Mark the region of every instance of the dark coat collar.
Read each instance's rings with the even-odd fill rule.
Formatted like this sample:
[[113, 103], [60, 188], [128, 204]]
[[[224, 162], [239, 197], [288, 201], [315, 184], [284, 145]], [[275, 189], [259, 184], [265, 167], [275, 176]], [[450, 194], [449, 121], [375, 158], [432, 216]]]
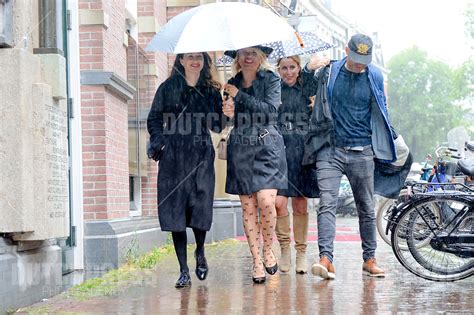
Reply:
[[[252, 86], [255, 90], [262, 82], [261, 78], [262, 80], [272, 72], [268, 70], [260, 70], [258, 71], [257, 72], [257, 79], [252, 82]], [[239, 71], [234, 77], [229, 80], [229, 83], [240, 87], [243, 79], [243, 75], [241, 71]]]

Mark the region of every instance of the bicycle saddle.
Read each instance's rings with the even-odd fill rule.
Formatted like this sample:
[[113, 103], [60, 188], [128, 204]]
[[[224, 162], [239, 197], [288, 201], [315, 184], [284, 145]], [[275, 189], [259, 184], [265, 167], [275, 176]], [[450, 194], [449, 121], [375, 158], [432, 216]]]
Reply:
[[471, 150], [469, 151], [474, 151], [474, 141], [466, 141], [466, 144], [465, 142], [466, 149]]
[[460, 169], [463, 173], [472, 177], [474, 176], [474, 159], [463, 159], [465, 160], [460, 160], [458, 161], [458, 165]]

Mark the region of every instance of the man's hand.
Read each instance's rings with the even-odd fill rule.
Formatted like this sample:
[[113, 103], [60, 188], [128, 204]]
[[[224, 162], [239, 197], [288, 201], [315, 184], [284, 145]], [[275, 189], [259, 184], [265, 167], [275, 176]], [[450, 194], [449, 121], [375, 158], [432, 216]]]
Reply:
[[316, 70], [329, 64], [331, 59], [328, 57], [324, 56], [312, 55], [312, 56], [309, 63], [307, 64], [307, 68], [312, 71]]
[[308, 105], [312, 108], [314, 108], [315, 96], [310, 96], [309, 98], [310, 104]]

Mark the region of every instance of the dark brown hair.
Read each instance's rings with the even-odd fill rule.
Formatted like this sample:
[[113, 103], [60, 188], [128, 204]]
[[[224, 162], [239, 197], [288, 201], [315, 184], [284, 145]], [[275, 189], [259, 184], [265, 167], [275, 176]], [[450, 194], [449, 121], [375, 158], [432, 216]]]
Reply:
[[[199, 78], [196, 86], [209, 87], [213, 87], [221, 90], [221, 83], [216, 79], [217, 77], [216, 71], [212, 63], [212, 60], [207, 52], [200, 52], [203, 56], [204, 62], [203, 69], [201, 70]], [[178, 76], [185, 77], [185, 70], [180, 61], [184, 57], [184, 53], [177, 55], [169, 78]]]

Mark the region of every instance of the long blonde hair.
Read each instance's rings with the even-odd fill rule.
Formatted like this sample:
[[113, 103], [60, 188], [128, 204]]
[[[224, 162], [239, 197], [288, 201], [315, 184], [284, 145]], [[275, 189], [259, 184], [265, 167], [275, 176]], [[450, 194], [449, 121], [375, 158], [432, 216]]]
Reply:
[[[275, 68], [269, 63], [266, 55], [263, 51], [258, 48], [254, 47], [251, 47], [256, 50], [260, 63], [259, 67], [257, 71], [267, 70], [270, 71], [275, 72]], [[238, 61], [239, 55], [239, 51], [241, 50], [238, 50], [235, 58], [232, 65], [232, 71], [234, 76], [239, 72], [241, 71], [241, 67]]]

